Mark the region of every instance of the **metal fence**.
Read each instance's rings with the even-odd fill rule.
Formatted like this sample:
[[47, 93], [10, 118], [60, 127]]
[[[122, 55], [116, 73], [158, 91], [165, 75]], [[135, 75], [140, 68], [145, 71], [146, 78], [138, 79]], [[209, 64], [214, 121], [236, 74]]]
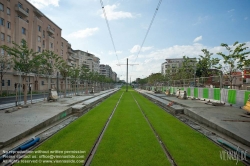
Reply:
[[[49, 89], [53, 89], [57, 91], [60, 98], [67, 96], [79, 95], [84, 94], [97, 93], [101, 91], [109, 89], [114, 88], [114, 84], [102, 82], [95, 80], [91, 79], [87, 80], [75, 79], [69, 77], [65, 78], [61, 77], [62, 76], [36, 75], [32, 74], [25, 76], [15, 72], [9, 72], [4, 74], [1, 84], [0, 105], [0, 109], [1, 109], [20, 104], [22, 104], [25, 91], [26, 88], [28, 96], [27, 94], [28, 99], [27, 103], [32, 103], [43, 100], [47, 100]], [[15, 101], [10, 103], [6, 104], [6, 100]]]
[[163, 86], [180, 87], [194, 87], [213, 88], [233, 89], [240, 90], [250, 90], [250, 75], [245, 75], [233, 75], [225, 76], [227, 75], [221, 76], [216, 76], [193, 78], [188, 79], [172, 80], [156, 82], [153, 84], [147, 84], [143, 85], [144, 87], [147, 86], [152, 86], [159, 87]]

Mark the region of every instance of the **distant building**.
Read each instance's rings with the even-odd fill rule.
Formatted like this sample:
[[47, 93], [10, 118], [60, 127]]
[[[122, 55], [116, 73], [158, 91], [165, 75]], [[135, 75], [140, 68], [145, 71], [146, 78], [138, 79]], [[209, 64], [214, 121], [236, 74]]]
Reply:
[[112, 69], [109, 65], [107, 65], [101, 64], [100, 67], [100, 75], [103, 75], [109, 78], [112, 78], [112, 72], [113, 74]]
[[112, 72], [112, 80], [115, 81], [117, 80], [117, 76], [116, 72]]
[[[162, 63], [161, 68], [161, 74], [165, 75], [167, 70], [169, 70], [170, 73], [176, 73], [178, 70], [178, 68], [181, 68], [184, 60], [183, 58], [176, 58], [172, 59], [166, 59], [166, 62]], [[193, 62], [195, 63], [191, 64], [193, 66], [197, 65], [196, 64], [196, 58], [188, 58]]]
[[90, 53], [80, 50], [75, 50], [74, 53], [74, 60], [75, 58], [78, 63], [77, 66], [82, 67], [80, 66], [85, 65], [91, 72], [95, 72], [99, 73], [100, 71], [100, 59], [94, 55]]

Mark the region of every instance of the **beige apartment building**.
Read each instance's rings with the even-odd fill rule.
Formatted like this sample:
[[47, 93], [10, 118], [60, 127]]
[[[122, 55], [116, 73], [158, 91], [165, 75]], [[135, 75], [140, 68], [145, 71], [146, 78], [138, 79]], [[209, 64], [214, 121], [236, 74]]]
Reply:
[[[26, 0], [0, 0], [0, 45], [12, 46], [12, 41], [18, 44], [21, 44], [21, 40], [24, 39], [26, 40], [29, 47], [30, 48], [38, 52], [45, 50], [50, 50], [59, 55], [67, 62], [69, 66], [77, 65], [77, 59], [73, 59], [74, 53], [71, 47], [71, 44], [61, 36], [62, 29]], [[14, 90], [14, 84], [19, 82], [18, 74], [14, 70], [13, 73], [8, 73], [4, 76], [2, 84], [3, 86], [3, 90]], [[44, 90], [48, 88], [47, 82], [47, 78], [35, 78], [35, 76], [31, 74], [29, 80], [32, 86], [32, 90]], [[9, 56], [1, 48], [0, 53], [1, 56]], [[55, 78], [51, 80], [52, 84], [55, 82]]]
[[76, 65], [77, 66], [82, 67], [80, 66], [84, 65], [88, 68], [89, 68], [91, 72], [95, 72], [99, 73], [100, 65], [100, 58], [97, 57], [93, 54], [80, 50], [74, 50], [74, 54], [73, 57], [75, 61]]

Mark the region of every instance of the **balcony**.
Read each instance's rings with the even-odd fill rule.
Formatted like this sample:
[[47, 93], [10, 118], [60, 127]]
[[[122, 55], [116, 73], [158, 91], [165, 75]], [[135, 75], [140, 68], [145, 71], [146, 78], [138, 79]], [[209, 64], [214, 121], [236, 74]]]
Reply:
[[29, 15], [30, 14], [26, 12], [28, 11], [25, 11], [20, 5], [19, 7], [16, 3], [15, 7], [15, 11], [16, 10], [18, 14], [22, 15], [24, 17], [28, 17]]
[[51, 34], [54, 34], [55, 32], [56, 31], [52, 28], [48, 26], [47, 28], [47, 32]]
[[75, 60], [72, 56], [69, 56], [68, 59], [72, 61], [76, 61]]
[[34, 13], [39, 17], [43, 17], [44, 16], [42, 12], [37, 9], [34, 9]]
[[68, 51], [68, 53], [73, 54], [74, 54], [73, 50], [69, 48]]

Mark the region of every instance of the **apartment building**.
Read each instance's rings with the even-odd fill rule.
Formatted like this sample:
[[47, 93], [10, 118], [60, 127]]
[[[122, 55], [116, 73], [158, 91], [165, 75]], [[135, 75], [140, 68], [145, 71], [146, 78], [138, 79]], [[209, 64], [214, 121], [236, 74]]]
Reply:
[[[65, 39], [61, 37], [61, 33], [62, 29], [35, 7], [31, 3], [26, 0], [0, 0], [0, 34], [1, 38], [0, 41], [0, 45], [12, 46], [12, 41], [18, 44], [21, 44], [21, 40], [25, 39], [27, 43], [29, 48], [35, 51], [40, 52], [44, 50], [50, 50], [59, 55], [66, 61], [69, 61], [71, 65], [76, 65], [75, 60], [70, 59], [74, 53], [72, 49], [70, 44]], [[3, 86], [3, 90], [9, 89], [14, 89], [14, 84], [18, 82], [18, 76], [14, 74], [9, 74], [4, 77]], [[47, 82], [45, 78], [36, 78], [30, 75], [29, 82], [36, 85], [31, 88], [35, 88], [32, 90], [40, 90], [47, 89], [45, 82]], [[9, 56], [1, 48], [0, 52], [1, 56]], [[4, 82], [8, 82], [7, 84]]]
[[[166, 59], [166, 60], [163, 64], [162, 62], [161, 68], [161, 72], [164, 76], [165, 75], [167, 70], [169, 70], [171, 74], [172, 73], [176, 73], [178, 70], [178, 68], [181, 68], [184, 61], [184, 59], [182, 58], [176, 58], [172, 59]], [[189, 65], [195, 66], [196, 64], [196, 58], [190, 58], [189, 58], [191, 62], [192, 60], [192, 64]]]
[[115, 81], [117, 80], [117, 73], [116, 72], [112, 72], [112, 80]]
[[77, 65], [80, 66], [84, 65], [89, 68], [91, 72], [95, 72], [99, 73], [100, 69], [100, 58], [97, 57], [93, 54], [80, 50], [75, 50], [74, 52], [74, 56], [73, 56], [76, 60], [77, 61]]
[[100, 64], [100, 75], [103, 75], [109, 78], [112, 78], [112, 72], [113, 74], [112, 69], [109, 65]]

